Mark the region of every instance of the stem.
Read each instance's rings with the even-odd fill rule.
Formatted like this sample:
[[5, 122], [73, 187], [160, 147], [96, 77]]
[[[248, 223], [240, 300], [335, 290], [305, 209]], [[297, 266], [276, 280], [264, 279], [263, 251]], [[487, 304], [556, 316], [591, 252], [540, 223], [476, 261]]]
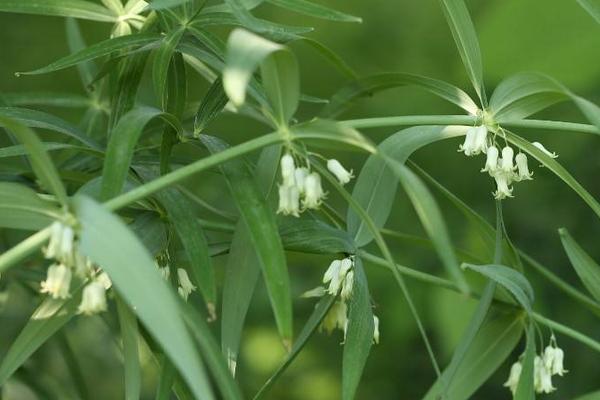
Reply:
[[37, 232], [0, 255], [0, 272], [2, 272], [25, 258], [41, 247], [50, 237], [50, 228], [48, 227]]
[[513, 120], [505, 121], [500, 124], [501, 126], [534, 129], [540, 129], [559, 130], [577, 132], [583, 133], [600, 134], [600, 130], [596, 126], [587, 124], [576, 123], [561, 121], [531, 120], [526, 119], [521, 120]]
[[600, 352], [600, 343], [586, 335], [583, 334], [569, 327], [547, 318], [535, 312], [531, 314], [533, 319], [540, 323], [557, 332], [559, 332], [576, 340], [599, 352]]

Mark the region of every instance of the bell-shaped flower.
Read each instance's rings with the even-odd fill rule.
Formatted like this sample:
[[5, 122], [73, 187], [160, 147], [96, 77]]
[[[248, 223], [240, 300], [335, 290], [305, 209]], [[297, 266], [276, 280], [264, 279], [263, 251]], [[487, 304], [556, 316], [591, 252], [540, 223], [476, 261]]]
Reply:
[[518, 170], [518, 175], [517, 180], [521, 181], [522, 180], [531, 180], [532, 178], [533, 173], [530, 172], [528, 167], [528, 163], [526, 155], [523, 153], [518, 153], [515, 158], [515, 160]]
[[347, 307], [344, 301], [336, 301], [332, 306], [326, 315], [321, 324], [318, 331], [326, 330], [325, 331], [330, 334], [333, 330], [338, 329], [345, 330], [347, 322]]
[[508, 174], [503, 172], [499, 172], [494, 175], [495, 183], [496, 181], [497, 190], [493, 194], [496, 199], [500, 200], [509, 197], [513, 197], [512, 192], [512, 187], [509, 187], [510, 183], [511, 174]]
[[537, 393], [550, 393], [556, 389], [552, 384], [551, 373], [546, 367], [544, 361], [541, 357], [536, 355], [534, 362], [534, 388]]
[[513, 160], [514, 156], [514, 150], [509, 146], [507, 146], [502, 149], [502, 157], [500, 161], [500, 169], [505, 172], [508, 173], [513, 172], [515, 168]]
[[487, 129], [484, 125], [480, 125], [482, 126], [477, 127], [475, 132], [474, 139], [473, 148], [471, 154], [473, 155], [477, 155], [481, 153], [486, 153], [488, 147], [487, 138], [488, 133]]
[[345, 272], [342, 272], [342, 265], [343, 265], [341, 260], [334, 260], [326, 271], [323, 277], [323, 283], [329, 283], [329, 287], [328, 287], [326, 292], [334, 296], [338, 294], [345, 276]]
[[284, 215], [292, 215], [299, 218], [300, 204], [300, 194], [298, 188], [294, 185], [284, 185], [279, 185], [279, 204], [278, 208], [277, 213], [281, 213]]
[[461, 146], [460, 144], [458, 151], [463, 152], [466, 156], [470, 156], [474, 154], [475, 146], [477, 138], [477, 127], [470, 127], [466, 132], [465, 140]]
[[373, 315], [374, 320], [374, 324], [373, 341], [375, 344], [379, 344], [380, 336], [379, 323], [379, 319], [377, 316]]
[[78, 314], [91, 315], [106, 311], [107, 307], [106, 296], [106, 290], [104, 284], [99, 281], [95, 280], [84, 287], [81, 302], [78, 308]]
[[321, 185], [321, 179], [318, 173], [313, 172], [308, 175], [305, 180], [304, 188], [304, 192], [303, 207], [307, 209], [315, 209], [320, 206], [325, 195]]
[[534, 146], [543, 152], [543, 153], [552, 158], [557, 158], [558, 156], [555, 152], [551, 152], [544, 147], [540, 142], [532, 142], [533, 147]]
[[106, 272], [102, 272], [97, 276], [96, 280], [102, 284], [104, 286], [105, 290], [109, 290], [112, 286], [112, 280], [111, 280]]
[[71, 266], [75, 263], [74, 250], [74, 244], [75, 234], [73, 228], [59, 221], [54, 221], [50, 229], [51, 230], [50, 237], [48, 244], [44, 251], [45, 258], [50, 259], [55, 259], [70, 266]]
[[294, 178], [295, 176], [295, 184], [298, 190], [301, 195], [304, 195], [305, 191], [305, 180], [309, 173], [309, 170], [305, 167], [300, 167], [295, 169]]
[[344, 301], [348, 301], [350, 298], [352, 294], [353, 287], [354, 281], [354, 270], [349, 270], [351, 271], [347, 272], [342, 284], [341, 297]]
[[74, 263], [75, 275], [82, 279], [86, 278], [93, 274], [94, 270], [93, 265], [90, 259], [79, 252], [75, 250], [74, 255]]
[[498, 168], [499, 151], [496, 146], [492, 145], [487, 149], [486, 154], [486, 162], [484, 168], [480, 172], [488, 172], [492, 176], [495, 174]]
[[515, 394], [519, 381], [522, 370], [522, 365], [520, 361], [516, 361], [511, 367], [507, 381], [503, 385], [504, 387], [508, 387], [511, 391], [513, 395]]
[[53, 264], [48, 268], [46, 280], [41, 282], [41, 288], [40, 292], [49, 294], [52, 298], [59, 299], [65, 299], [69, 297], [69, 291], [72, 275], [71, 269], [61, 263], [57, 264]]
[[177, 270], [177, 275], [179, 283], [178, 292], [185, 301], [188, 297], [192, 292], [192, 291], [196, 290], [196, 286], [192, 283], [185, 269], [179, 268]]
[[341, 185], [344, 185], [350, 181], [354, 177], [352, 170], [348, 171], [344, 168], [338, 160], [334, 159], [327, 160], [327, 167], [330, 172], [336, 177]]
[[564, 364], [564, 353], [562, 349], [553, 345], [550, 345], [545, 348], [543, 356], [544, 363], [547, 370], [553, 375], [557, 375], [562, 376], [568, 371], [564, 369], [563, 362]]
[[280, 160], [281, 173], [284, 186], [291, 186], [295, 185], [295, 165], [293, 157], [287, 152]]

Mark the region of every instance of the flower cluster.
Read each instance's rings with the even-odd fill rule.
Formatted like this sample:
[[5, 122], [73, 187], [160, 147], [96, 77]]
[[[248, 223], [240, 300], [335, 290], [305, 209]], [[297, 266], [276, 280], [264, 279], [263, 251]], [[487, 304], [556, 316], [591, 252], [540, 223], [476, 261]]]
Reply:
[[[195, 285], [191, 281], [188, 275], [186, 270], [182, 268], [177, 268], [176, 273], [177, 271], [178, 291], [179, 295], [186, 301], [191, 293], [197, 289]], [[170, 281], [170, 266], [168, 265], [161, 266], [157, 260], [156, 265], [162, 277], [166, 281]]]
[[106, 291], [111, 287], [112, 283], [106, 273], [102, 272], [99, 268], [95, 268], [88, 258], [80, 254], [77, 248], [78, 244], [75, 231], [73, 227], [61, 221], [56, 221], [50, 226], [51, 233], [49, 241], [43, 251], [45, 258], [56, 261], [47, 269], [47, 277], [41, 284], [40, 292], [45, 293], [56, 299], [65, 299], [70, 297], [70, 288], [73, 275], [82, 280], [88, 281], [82, 292], [82, 299], [77, 312], [88, 316], [107, 310]]
[[128, 35], [132, 34], [132, 28], [139, 30], [141, 29], [146, 19], [146, 17], [141, 14], [148, 9], [148, 3], [144, 0], [130, 0], [123, 6], [119, 6], [116, 2], [103, 0], [103, 3], [110, 9], [118, 15], [117, 21], [113, 27], [111, 34], [111, 37], [116, 37]]
[[[326, 315], [319, 328], [320, 331], [324, 330], [330, 333], [336, 329], [342, 330], [344, 334], [344, 340], [345, 342], [348, 324], [348, 303], [352, 295], [354, 283], [354, 255], [340, 260], [334, 260], [327, 269], [323, 277], [323, 284], [329, 285], [326, 287], [318, 287], [305, 293], [302, 297], [319, 297], [328, 294], [332, 296], [339, 296]], [[379, 344], [379, 321], [378, 317], [374, 316], [374, 324], [373, 341]]]
[[[287, 152], [281, 159], [280, 163], [282, 182], [279, 186], [279, 206], [277, 212], [286, 215], [290, 215], [298, 217], [300, 213], [307, 209], [318, 209], [326, 195], [322, 187], [321, 180], [321, 176], [316, 172], [311, 172], [308, 166], [296, 166], [293, 156]], [[328, 170], [333, 173], [342, 185], [348, 183], [353, 177], [352, 171], [347, 171], [335, 158], [327, 161]]]
[[[534, 361], [534, 388], [537, 393], [550, 393], [557, 389], [552, 385], [552, 376], [556, 375], [563, 376], [567, 371], [563, 368], [564, 354], [563, 350], [557, 346], [555, 337], [553, 335], [551, 339], [551, 344], [546, 347], [542, 355], [536, 355]], [[521, 361], [517, 361], [512, 366], [510, 371], [508, 380], [503, 385], [509, 388], [514, 395], [518, 386], [522, 370], [522, 365]]]
[[[463, 144], [459, 146], [459, 151], [464, 153], [467, 157], [482, 154], [486, 154], [486, 161], [484, 167], [480, 172], [487, 172], [495, 181], [497, 189], [493, 194], [496, 199], [504, 199], [508, 197], [513, 197], [513, 193], [512, 183], [527, 180], [531, 180], [533, 174], [529, 170], [527, 156], [520, 152], [515, 156], [513, 148], [506, 144], [500, 151], [493, 139], [489, 138], [487, 127], [483, 126], [473, 127], [467, 130], [465, 139]], [[534, 142], [533, 145], [537, 147], [550, 157], [555, 158], [558, 156], [548, 151], [538, 142]]]

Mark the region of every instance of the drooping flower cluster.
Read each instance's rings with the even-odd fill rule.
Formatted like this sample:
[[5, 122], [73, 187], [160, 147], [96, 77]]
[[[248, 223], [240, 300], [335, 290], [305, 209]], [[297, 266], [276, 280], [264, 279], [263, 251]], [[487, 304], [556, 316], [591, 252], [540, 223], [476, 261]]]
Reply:
[[51, 232], [49, 242], [43, 251], [45, 258], [55, 260], [53, 264], [48, 267], [46, 279], [41, 282], [40, 293], [45, 293], [55, 299], [66, 299], [70, 297], [70, 287], [73, 276], [87, 282], [82, 293], [82, 299], [77, 312], [88, 316], [107, 310], [106, 291], [113, 285], [106, 273], [102, 272], [99, 268], [95, 268], [90, 260], [78, 251], [78, 244], [75, 230], [72, 225], [56, 220], [50, 227]]
[[[327, 195], [322, 188], [321, 177], [317, 172], [311, 172], [308, 166], [296, 166], [293, 156], [287, 152], [280, 160], [280, 165], [282, 181], [279, 187], [279, 205], [277, 213], [299, 217], [299, 214], [307, 209], [318, 209]], [[353, 177], [352, 171], [347, 171], [335, 158], [327, 161], [327, 166], [330, 172], [335, 175], [339, 182], [343, 185], [349, 182]]]
[[[484, 167], [480, 172], [487, 172], [495, 181], [497, 190], [492, 193], [496, 199], [504, 199], [509, 197], [513, 197], [513, 190], [512, 183], [527, 180], [531, 180], [533, 173], [529, 171], [527, 156], [520, 152], [515, 156], [513, 148], [507, 145], [500, 150], [497, 146], [494, 139], [489, 137], [487, 128], [483, 125], [477, 127], [473, 127], [467, 130], [465, 139], [463, 144], [459, 146], [459, 151], [464, 153], [467, 157], [482, 154], [486, 154], [486, 161]], [[541, 150], [547, 155], [553, 158], [557, 158], [557, 155], [548, 151], [538, 142], [531, 143]]]
[[[557, 375], [562, 376], [567, 372], [564, 368], [563, 364], [564, 360], [564, 351], [558, 347], [554, 336], [552, 336], [550, 345], [547, 346], [541, 355], [536, 355], [534, 361], [534, 388], [537, 393], [550, 393], [557, 389], [552, 384], [552, 376]], [[513, 394], [516, 392], [522, 372], [522, 361], [517, 361], [512, 366], [510, 371], [508, 380], [503, 385], [509, 388]]]
[[[324, 330], [329, 334], [336, 329], [342, 330], [344, 334], [344, 342], [346, 337], [348, 325], [348, 303], [352, 296], [354, 284], [354, 256], [350, 256], [341, 260], [334, 260], [323, 275], [323, 284], [328, 285], [327, 287], [320, 286], [305, 293], [302, 297], [320, 297], [326, 294], [333, 296], [339, 296], [326, 315], [319, 327], [320, 332]], [[374, 316], [374, 324], [373, 341], [379, 344], [379, 321], [378, 317]]]

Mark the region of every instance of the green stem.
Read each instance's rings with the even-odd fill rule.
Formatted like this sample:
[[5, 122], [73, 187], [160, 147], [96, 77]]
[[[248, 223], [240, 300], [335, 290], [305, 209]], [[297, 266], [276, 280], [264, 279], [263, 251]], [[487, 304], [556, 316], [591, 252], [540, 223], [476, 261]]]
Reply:
[[535, 312], [531, 314], [533, 319], [540, 323], [557, 332], [559, 332], [576, 340], [599, 352], [600, 352], [600, 343], [586, 335], [583, 334], [569, 327], [547, 318]]
[[526, 119], [521, 120], [513, 120], [505, 121], [500, 124], [501, 126], [510, 127], [534, 129], [541, 129], [558, 130], [585, 133], [600, 134], [600, 130], [596, 126], [587, 124], [576, 123], [561, 121], [531, 120]]
[[1, 254], [0, 255], [0, 273], [27, 257], [41, 247], [50, 237], [50, 228], [48, 227], [37, 232], [13, 247]]

